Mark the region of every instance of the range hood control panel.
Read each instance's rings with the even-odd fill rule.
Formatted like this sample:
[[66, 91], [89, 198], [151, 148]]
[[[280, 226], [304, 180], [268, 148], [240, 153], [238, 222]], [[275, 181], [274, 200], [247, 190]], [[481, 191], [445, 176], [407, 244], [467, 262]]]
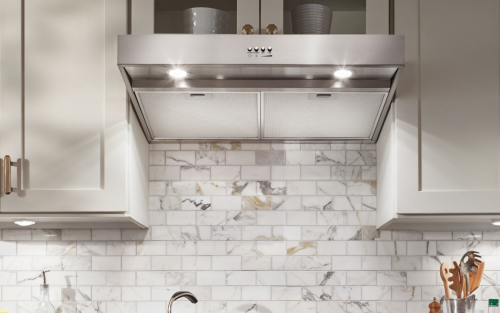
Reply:
[[[249, 47], [248, 46], [247, 51], [249, 52], [256, 51], [254, 52], [259, 52], [259, 47], [257, 46], [253, 47], [255, 48]], [[265, 52], [266, 50], [266, 49], [264, 46], [260, 48], [261, 52]], [[268, 52], [271, 52], [272, 51], [272, 47], [270, 45], [267, 49]]]

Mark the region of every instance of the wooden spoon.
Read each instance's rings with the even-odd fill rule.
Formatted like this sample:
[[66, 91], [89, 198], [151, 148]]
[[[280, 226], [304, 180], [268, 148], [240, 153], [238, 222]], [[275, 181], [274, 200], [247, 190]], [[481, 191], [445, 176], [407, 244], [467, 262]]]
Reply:
[[[472, 272], [469, 273], [470, 287], [470, 291], [471, 295], [475, 290], [477, 290], [480, 285], [482, 278], [485, 266], [485, 262], [480, 262], [482, 263], [475, 263], [479, 266], [477, 267], [479, 268], [475, 269], [476, 273], [472, 273]], [[465, 284], [463, 288], [465, 294]]]
[[448, 282], [450, 277], [451, 277], [450, 270], [449, 266], [447, 262], [445, 262], [441, 264], [440, 271], [440, 275], [443, 282], [445, 293], [446, 298], [449, 299], [451, 298], [451, 293]]
[[452, 276], [447, 280], [453, 283], [448, 286], [454, 291], [455, 291], [457, 298], [462, 298], [462, 290], [464, 295], [465, 293], [465, 289], [464, 278], [460, 271], [460, 267], [456, 261], [453, 262], [454, 268], [449, 270], [451, 271]]

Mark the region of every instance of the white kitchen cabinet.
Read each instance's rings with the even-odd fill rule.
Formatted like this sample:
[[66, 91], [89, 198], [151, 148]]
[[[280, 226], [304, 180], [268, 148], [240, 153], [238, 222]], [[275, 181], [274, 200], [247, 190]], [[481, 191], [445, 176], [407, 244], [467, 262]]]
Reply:
[[377, 145], [378, 171], [378, 227], [382, 229], [431, 229], [435, 230], [458, 229], [476, 229], [499, 228], [490, 224], [491, 218], [500, 218], [500, 17], [498, 13], [500, 4], [497, 0], [474, 2], [463, 0], [422, 1], [403, 0], [395, 2], [395, 33], [405, 35], [406, 49], [406, 66], [402, 74], [396, 94], [396, 99], [387, 119]]
[[148, 223], [148, 146], [134, 112], [128, 104], [125, 88], [117, 66], [117, 35], [127, 33], [127, 0], [70, 1], [60, 0], [0, 0], [0, 19], [0, 156], [9, 155], [15, 163], [11, 168], [13, 193], [6, 194], [3, 176], [0, 197], [0, 228], [16, 226], [11, 221], [23, 218], [34, 219], [38, 223], [32, 227], [146, 227]]

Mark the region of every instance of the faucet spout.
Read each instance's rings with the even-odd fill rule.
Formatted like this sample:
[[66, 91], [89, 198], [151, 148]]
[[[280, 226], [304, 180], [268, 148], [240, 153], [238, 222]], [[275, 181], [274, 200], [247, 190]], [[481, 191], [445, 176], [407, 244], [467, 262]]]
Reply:
[[167, 312], [167, 313], [171, 313], [172, 312], [172, 308], [173, 302], [180, 298], [184, 297], [191, 301], [193, 303], [197, 303], [198, 301], [196, 297], [191, 293], [187, 291], [178, 291], [180, 292], [176, 292], [171, 298], [168, 305]]

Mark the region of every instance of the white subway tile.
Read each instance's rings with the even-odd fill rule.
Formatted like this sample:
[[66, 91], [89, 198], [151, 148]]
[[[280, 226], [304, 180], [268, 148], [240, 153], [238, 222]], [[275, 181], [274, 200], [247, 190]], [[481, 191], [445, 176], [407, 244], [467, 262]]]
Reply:
[[93, 229], [92, 232], [92, 240], [94, 241], [115, 240], [121, 240], [121, 230], [119, 229]]
[[240, 196], [213, 196], [211, 200], [212, 200], [211, 206], [213, 211], [214, 210], [231, 211], [231, 210], [240, 211], [241, 209], [242, 204], [242, 200]]
[[63, 229], [62, 232], [62, 240], [68, 241], [75, 240], [82, 240], [87, 241], [91, 240], [91, 230], [89, 229]]
[[211, 148], [211, 146], [209, 142], [202, 142], [196, 143], [186, 142], [182, 142], [181, 145], [180, 150], [210, 150]]
[[24, 242], [18, 242], [17, 245], [17, 255], [23, 255], [30, 256], [28, 255], [37, 256], [41, 256], [46, 255], [46, 242], [31, 242], [28, 241]]
[[269, 143], [241, 143], [241, 150], [270, 150], [271, 144]]
[[241, 269], [245, 271], [250, 270], [263, 271], [267, 271], [272, 269], [272, 257], [268, 256], [243, 256], [241, 260]]
[[151, 256], [123, 256], [122, 259], [122, 270], [127, 270], [131, 271], [136, 270], [151, 270]]
[[271, 287], [269, 286], [243, 286], [241, 290], [242, 296], [242, 300], [271, 300]]
[[225, 152], [223, 151], [207, 151], [201, 150], [203, 151], [196, 151], [195, 158], [196, 156], [196, 165], [224, 165], [225, 163]]
[[287, 272], [287, 285], [298, 286], [296, 285], [305, 286], [312, 286], [316, 285], [316, 272], [312, 271], [291, 271]]
[[317, 184], [317, 194], [320, 195], [328, 195], [339, 196], [346, 195], [346, 182], [342, 181], [318, 181]]
[[226, 165], [255, 165], [256, 163], [255, 151], [226, 151]]
[[182, 259], [182, 270], [193, 270], [208, 271], [212, 269], [212, 258], [209, 256], [183, 256]]
[[316, 151], [316, 164], [321, 165], [345, 165], [346, 163], [346, 156], [345, 151]]
[[271, 209], [281, 211], [279, 210], [288, 211], [296, 211], [301, 210], [301, 197], [299, 196], [271, 196]]
[[272, 300], [279, 300], [283, 301], [290, 300], [301, 300], [301, 288], [299, 287], [287, 287], [273, 286], [272, 289]]
[[270, 225], [268, 226], [277, 225], [286, 225], [286, 213], [288, 212], [280, 211], [257, 211], [257, 225]]
[[210, 166], [181, 166], [180, 169], [180, 179], [183, 180], [210, 180], [211, 171], [210, 170]]
[[276, 180], [299, 180], [300, 178], [300, 166], [278, 166], [274, 165], [276, 166], [271, 166], [271, 179]]
[[271, 226], [243, 226], [241, 229], [241, 239], [246, 240], [271, 240]]
[[155, 181], [156, 180], [160, 180], [164, 181], [171, 180], [180, 180], [180, 166], [150, 166], [149, 169], [149, 180]]
[[286, 151], [286, 165], [315, 165], [315, 151]]
[[199, 286], [222, 286], [226, 284], [226, 272], [222, 271], [200, 271], [196, 272], [196, 284]]
[[152, 264], [151, 269], [155, 271], [172, 271], [181, 270], [182, 258], [181, 256], [153, 256], [152, 259]]
[[211, 166], [211, 179], [214, 180], [228, 180], [226, 181], [240, 180], [240, 166]]
[[242, 208], [240, 208], [244, 211], [250, 211], [267, 210], [271, 210], [271, 196], [243, 196], [242, 199]]
[[106, 273], [106, 282], [107, 286], [135, 286], [136, 282], [136, 274], [135, 272], [119, 271], [111, 271]]
[[[203, 211], [207, 210], [211, 210], [211, 198], [212, 197], [204, 195], [206, 196], [182, 196], [181, 201], [181, 209], [184, 211], [197, 211], [201, 210]], [[168, 212], [167, 215], [167, 220], [168, 224], [172, 225], [173, 224], [170, 220], [169, 222], [168, 219], [169, 213], [174, 213], [172, 212]], [[225, 185], [224, 188], [225, 190]]]
[[287, 184], [287, 195], [316, 195], [316, 181], [288, 181]]
[[257, 281], [257, 285], [272, 286], [285, 286], [286, 284], [286, 272], [273, 271], [271, 272], [261, 271], [257, 271], [256, 273]]
[[300, 144], [296, 144], [280, 143], [271, 143], [271, 150], [300, 150]]
[[173, 165], [186, 166], [186, 165], [190, 166], [195, 165], [195, 152], [193, 151], [166, 151], [165, 157], [166, 163], [166, 165]]
[[106, 301], [117, 301], [121, 300], [121, 288], [119, 287], [111, 287], [97, 286], [93, 286], [92, 289], [92, 300], [97, 301], [101, 300]]
[[138, 242], [137, 243], [137, 255], [143, 255], [141, 256], [150, 255], [166, 255], [167, 247], [166, 248], [166, 243], [162, 241], [140, 241]]
[[334, 271], [337, 270], [362, 270], [361, 260], [361, 256], [332, 256], [332, 268]]
[[217, 300], [236, 301], [241, 300], [241, 286], [213, 286], [212, 289], [212, 300]]
[[269, 166], [241, 166], [241, 179], [246, 180], [270, 180], [271, 178], [271, 167]]
[[30, 229], [6, 229], [2, 230], [2, 240], [13, 240], [11, 241], [18, 240], [31, 240], [32, 238], [32, 230]]

